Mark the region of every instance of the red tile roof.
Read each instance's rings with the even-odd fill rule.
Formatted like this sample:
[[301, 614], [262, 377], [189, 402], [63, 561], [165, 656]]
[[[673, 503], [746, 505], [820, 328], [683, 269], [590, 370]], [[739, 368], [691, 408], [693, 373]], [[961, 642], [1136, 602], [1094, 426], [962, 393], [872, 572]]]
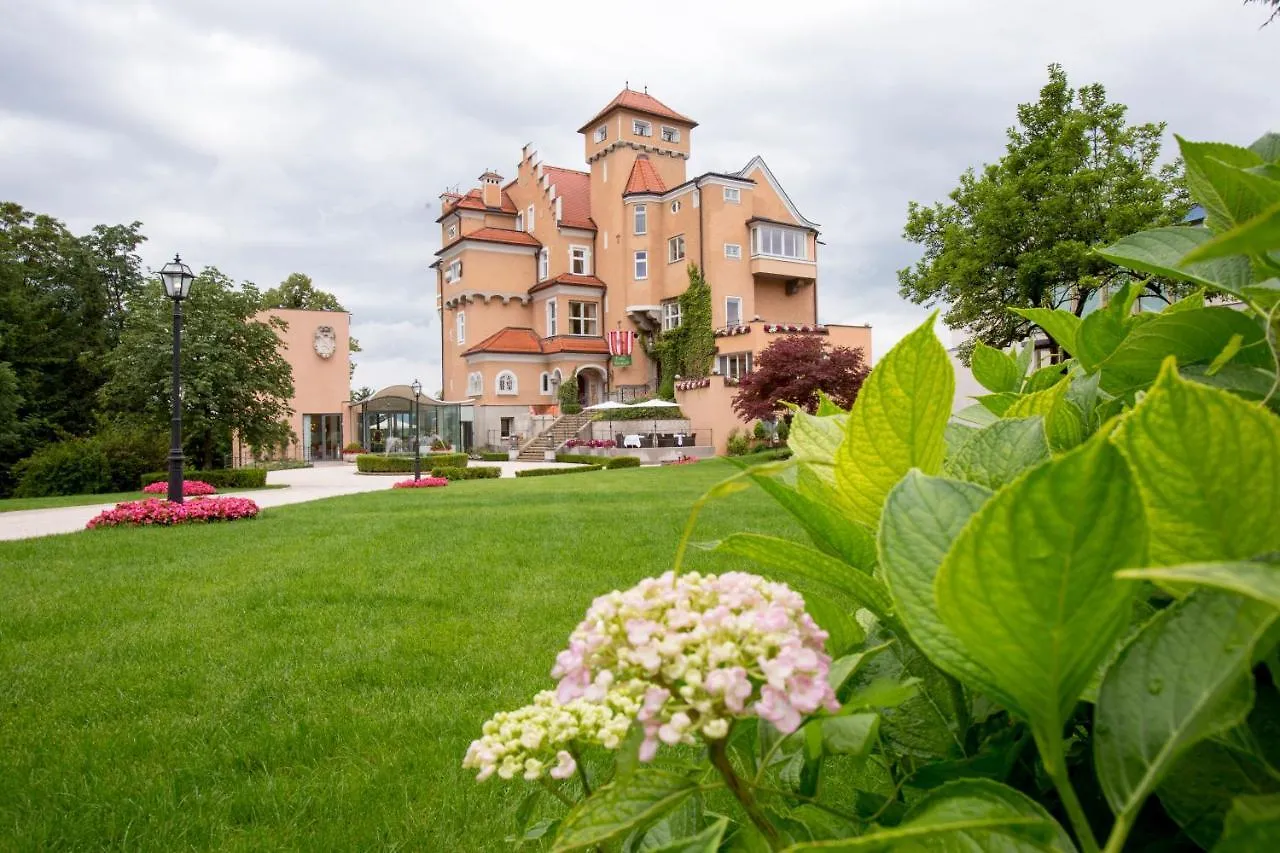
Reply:
[[540, 247], [541, 243], [532, 235], [526, 232], [489, 227], [485, 227], [464, 235], [462, 239], [467, 239], [536, 247]]
[[500, 210], [501, 212], [513, 215], [517, 213], [516, 208], [505, 189], [502, 190], [500, 208], [489, 207], [484, 204], [481, 189], [473, 189], [463, 196], [452, 195], [452, 202], [446, 201], [443, 206], [442, 215], [437, 221], [441, 220], [455, 209], [464, 209], [484, 211]]
[[536, 284], [529, 289], [529, 293], [534, 293], [548, 288], [558, 284], [562, 284], [591, 287], [606, 289], [606, 284], [596, 276], [583, 276], [566, 273]]
[[567, 227], [595, 230], [596, 226], [591, 218], [590, 183], [590, 173], [559, 167], [543, 165], [543, 170], [550, 184], [555, 186], [557, 195], [563, 198], [561, 225]]
[[608, 354], [608, 344], [603, 338], [583, 337], [570, 337], [562, 337], [550, 338], [543, 342], [542, 348], [544, 353], [557, 353], [564, 352]]
[[485, 227], [462, 235], [439, 250], [434, 254], [439, 255], [460, 242], [468, 240], [523, 246], [534, 248], [543, 245], [535, 238], [527, 232], [489, 227]]
[[664, 193], [666, 188], [664, 183], [646, 154], [640, 154], [635, 161], [624, 195], [634, 193]]
[[535, 331], [529, 328], [505, 327], [467, 350], [462, 354], [466, 355], [474, 353], [487, 352], [521, 354], [542, 354], [541, 343]]
[[694, 128], [698, 124], [691, 119], [676, 112], [648, 94], [626, 88], [590, 120], [579, 129], [580, 133], [588, 131], [603, 117], [616, 108], [622, 108], [680, 122]]
[[556, 337], [542, 340], [533, 329], [525, 327], [506, 327], [463, 352], [464, 356], [483, 352], [505, 354], [543, 354], [567, 352], [608, 354], [608, 343], [601, 337]]

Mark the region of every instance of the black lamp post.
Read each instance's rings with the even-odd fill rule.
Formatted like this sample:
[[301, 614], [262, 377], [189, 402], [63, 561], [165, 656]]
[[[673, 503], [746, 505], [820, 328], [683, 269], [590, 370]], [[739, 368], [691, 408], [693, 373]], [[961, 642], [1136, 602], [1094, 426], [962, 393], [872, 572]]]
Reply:
[[183, 504], [183, 458], [181, 432], [180, 378], [180, 358], [182, 319], [181, 302], [188, 296], [194, 277], [189, 266], [181, 262], [180, 258], [176, 253], [174, 260], [164, 266], [160, 272], [166, 295], [173, 300], [172, 379], [172, 403], [171, 446], [169, 458], [168, 501]]
[[414, 413], [415, 429], [414, 481], [419, 481], [421, 472], [420, 439], [420, 399], [422, 388], [420, 381], [415, 378], [411, 386], [414, 395], [415, 405]]

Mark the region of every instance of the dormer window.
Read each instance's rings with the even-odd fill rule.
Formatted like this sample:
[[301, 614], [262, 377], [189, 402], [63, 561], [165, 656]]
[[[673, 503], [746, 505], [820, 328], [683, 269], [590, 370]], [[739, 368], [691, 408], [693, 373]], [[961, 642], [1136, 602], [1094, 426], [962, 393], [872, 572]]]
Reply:
[[665, 142], [678, 144], [681, 140], [681, 134], [678, 128], [663, 125], [661, 129], [662, 139]]
[[650, 122], [637, 119], [633, 120], [633, 132], [636, 136], [645, 137], [652, 137], [652, 126]]
[[607, 125], [600, 125], [595, 131], [594, 136], [594, 140], [596, 143], [600, 143], [606, 140], [608, 134]]

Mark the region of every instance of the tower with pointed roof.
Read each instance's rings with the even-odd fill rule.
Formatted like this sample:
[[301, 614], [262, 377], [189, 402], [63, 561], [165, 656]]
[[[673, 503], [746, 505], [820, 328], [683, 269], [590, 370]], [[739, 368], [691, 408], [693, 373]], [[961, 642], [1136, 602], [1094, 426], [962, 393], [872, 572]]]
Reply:
[[[713, 379], [729, 389], [751, 367], [752, 359], [780, 333], [824, 334], [840, 344], [862, 346], [870, 356], [869, 328], [818, 325], [817, 226], [801, 214], [761, 157], [754, 157], [743, 169], [687, 175], [695, 121], [646, 93], [626, 87], [581, 126], [587, 171], [551, 166], [525, 145], [511, 182], [487, 169], [474, 190], [441, 195], [441, 246], [434, 264], [442, 338], [444, 397], [473, 402], [473, 443], [503, 445], [509, 435], [529, 438], [558, 413], [558, 387], [573, 381], [584, 404], [652, 395], [657, 390], [659, 367], [642, 344], [681, 323], [678, 298], [689, 284], [689, 264], [698, 264], [711, 287], [718, 349]], [[705, 411], [703, 427], [721, 448], [734, 421], [728, 403], [703, 406], [688, 405]], [[629, 363], [610, 358], [605, 333], [617, 328], [640, 336]]]

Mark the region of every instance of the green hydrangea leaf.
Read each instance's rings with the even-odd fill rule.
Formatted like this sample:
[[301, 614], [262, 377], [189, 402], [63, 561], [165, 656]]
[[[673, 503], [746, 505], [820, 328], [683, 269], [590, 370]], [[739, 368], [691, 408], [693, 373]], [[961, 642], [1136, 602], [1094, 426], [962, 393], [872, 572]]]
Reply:
[[987, 346], [980, 341], [976, 343], [971, 358], [971, 368], [975, 379], [985, 388], [993, 392], [1017, 392], [1021, 386], [1022, 374], [1016, 357], [1000, 350]]
[[1076, 851], [1065, 832], [1039, 804], [1014, 789], [990, 780], [966, 779], [940, 786], [914, 804], [900, 824], [891, 828], [884, 828], [853, 838], [802, 843], [785, 849], [790, 853], [880, 853], [884, 851], [919, 850], [934, 853], [972, 853], [976, 851], [999, 851], [1003, 853], [1030, 853], [1034, 851]]
[[946, 476], [996, 490], [1010, 483], [1026, 470], [1048, 459], [1050, 455], [1043, 419], [1037, 415], [1032, 417], [1004, 419], [979, 431], [943, 464]]
[[1070, 354], [1076, 355], [1079, 330], [1081, 325], [1081, 319], [1071, 312], [1060, 309], [1032, 308], [1011, 308], [1010, 311], [1030, 321], [1041, 328]]
[[697, 782], [684, 776], [658, 769], [646, 768], [602, 787], [591, 796], [574, 806], [564, 818], [553, 848], [556, 853], [589, 849], [605, 841], [615, 838], [645, 822], [652, 821], [669, 812], [697, 790]]
[[1216, 562], [1126, 570], [1116, 573], [1118, 577], [1136, 580], [1145, 580], [1166, 584], [1193, 584], [1237, 593], [1280, 609], [1280, 566], [1261, 562]]
[[938, 615], [934, 594], [934, 582], [938, 569], [956, 537], [975, 512], [993, 493], [985, 487], [912, 471], [891, 492], [886, 502], [880, 529], [880, 564], [897, 613], [913, 641], [934, 664], [954, 677], [988, 693], [995, 681], [989, 670], [970, 656], [961, 642]]
[[876, 559], [876, 545], [873, 533], [863, 525], [850, 521], [830, 505], [800, 493], [799, 489], [782, 482], [775, 477], [752, 475], [751, 479], [782, 506], [790, 512], [820, 549], [868, 573], [872, 572]]
[[1274, 847], [1280, 838], [1280, 795], [1237, 797], [1227, 815], [1223, 837], [1213, 849], [1213, 853], [1254, 853]]
[[1253, 600], [1214, 590], [1201, 590], [1155, 615], [1120, 653], [1105, 675], [1098, 695], [1093, 753], [1101, 786], [1113, 810], [1127, 819], [1135, 815], [1179, 756], [1197, 742], [1243, 722], [1253, 704], [1253, 684], [1250, 667], [1254, 646], [1280, 615], [1280, 611]]
[[872, 527], [878, 523], [881, 507], [889, 491], [913, 467], [934, 475], [941, 470], [945, 449], [944, 433], [954, 396], [954, 370], [940, 341], [933, 330], [933, 316], [892, 348], [868, 375], [849, 415], [845, 441], [838, 447], [836, 477], [853, 510], [853, 519]]
[[1144, 388], [1154, 382], [1166, 357], [1174, 356], [1180, 365], [1211, 364], [1229, 345], [1234, 336], [1240, 336], [1240, 346], [1229, 363], [1244, 366], [1266, 366], [1272, 363], [1262, 328], [1254, 319], [1239, 311], [1222, 306], [1158, 315], [1134, 329], [1113, 352], [1102, 366], [1101, 387], [1109, 393], [1120, 394], [1135, 388]]
[[1105, 440], [1095, 440], [1034, 469], [987, 501], [962, 530], [940, 567], [934, 586], [939, 615], [976, 661], [993, 673], [995, 696], [1030, 720], [1038, 742], [1060, 738], [1063, 722], [1098, 667], [1129, 624], [1131, 584], [1113, 578], [1117, 570], [1145, 565], [1146, 537], [1139, 493], [1121, 455]]
[[1189, 226], [1169, 226], [1140, 232], [1123, 238], [1107, 248], [1098, 250], [1099, 255], [1117, 265], [1140, 272], [1185, 281], [1223, 291], [1239, 296], [1245, 286], [1251, 284], [1253, 279], [1251, 266], [1246, 258], [1236, 257], [1198, 263], [1188, 263], [1184, 260], [1189, 253], [1213, 239], [1212, 233], [1205, 228]]
[[1119, 425], [1113, 439], [1127, 459], [1140, 487], [1151, 540], [1149, 565], [1170, 566], [1188, 563], [1245, 560], [1280, 549], [1280, 418], [1228, 392], [1184, 380], [1177, 373], [1173, 359], [1168, 359], [1151, 391]]

